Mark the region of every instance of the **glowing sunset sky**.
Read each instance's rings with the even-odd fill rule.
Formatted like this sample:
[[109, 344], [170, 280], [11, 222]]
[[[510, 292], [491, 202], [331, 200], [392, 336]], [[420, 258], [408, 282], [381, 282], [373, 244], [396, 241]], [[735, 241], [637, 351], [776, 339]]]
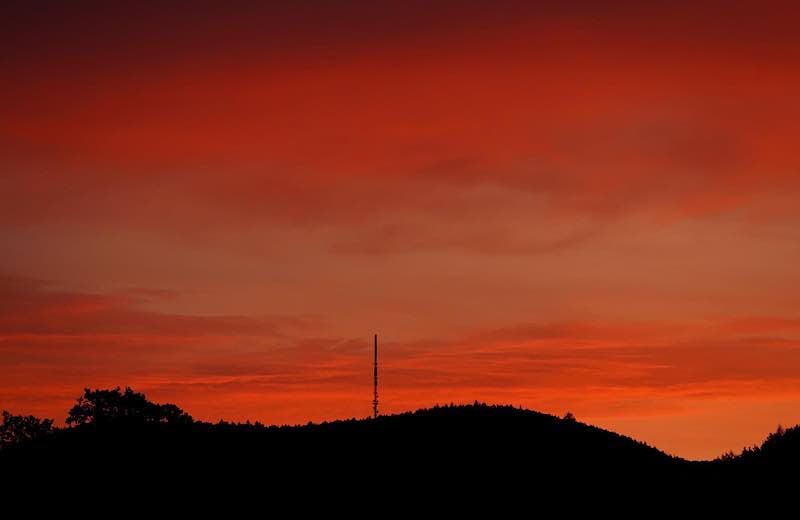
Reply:
[[371, 408], [371, 336], [378, 331], [382, 347], [381, 409], [387, 414], [445, 402], [483, 401], [514, 404], [598, 424], [688, 458], [707, 458], [760, 441], [776, 424], [800, 424], [800, 9], [796, 1], [674, 1], [662, 6], [630, 1], [363, 1], [339, 2], [136, 2], [2, 2], [0, 14], [0, 408], [62, 420], [83, 387], [131, 386], [156, 401], [176, 402], [196, 418], [291, 423], [369, 415]]

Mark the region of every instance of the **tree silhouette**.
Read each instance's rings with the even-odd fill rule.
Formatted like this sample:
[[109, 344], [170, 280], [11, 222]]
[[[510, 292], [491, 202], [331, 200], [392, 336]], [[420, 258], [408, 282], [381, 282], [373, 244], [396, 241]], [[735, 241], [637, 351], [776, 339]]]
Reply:
[[177, 424], [193, 422], [192, 418], [176, 405], [167, 403], [162, 405], [148, 401], [143, 393], [133, 391], [130, 387], [126, 387], [124, 393], [117, 387], [113, 389], [95, 389], [85, 388], [83, 395], [78, 398], [77, 402], [70, 410], [66, 421], [67, 425], [75, 425], [94, 424], [99, 425], [121, 421], [137, 423], [160, 423]]
[[4, 410], [2, 413], [2, 423], [0, 426], [0, 447], [21, 443], [41, 438], [53, 432], [53, 419], [40, 419], [31, 415], [27, 416], [18, 415], [14, 415]]

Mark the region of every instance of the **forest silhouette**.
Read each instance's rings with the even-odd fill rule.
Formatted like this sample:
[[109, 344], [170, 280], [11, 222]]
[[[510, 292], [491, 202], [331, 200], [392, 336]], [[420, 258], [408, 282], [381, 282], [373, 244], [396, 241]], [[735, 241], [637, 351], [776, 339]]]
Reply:
[[54, 427], [52, 420], [4, 413], [0, 432], [0, 463], [4, 480], [29, 481], [34, 478], [38, 484], [125, 478], [227, 484], [241, 479], [270, 485], [273, 490], [300, 486], [310, 489], [355, 489], [377, 485], [390, 486], [411, 482], [420, 489], [481, 489], [483, 493], [505, 490], [563, 488], [578, 490], [623, 489], [656, 496], [716, 493], [742, 486], [761, 486], [786, 480], [800, 461], [800, 427], [778, 428], [761, 444], [708, 461], [686, 461], [631, 438], [580, 422], [570, 412], [562, 418], [516, 407], [479, 403], [441, 406], [393, 415], [292, 426], [267, 426], [260, 423], [203, 422], [195, 420], [175, 404], [157, 404], [131, 389], [86, 389], [69, 411], [65, 427]]

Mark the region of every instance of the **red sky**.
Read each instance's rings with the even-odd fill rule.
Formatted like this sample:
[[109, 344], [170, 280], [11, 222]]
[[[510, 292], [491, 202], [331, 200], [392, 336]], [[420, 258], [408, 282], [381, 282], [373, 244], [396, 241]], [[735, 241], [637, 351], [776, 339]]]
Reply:
[[174, 401], [197, 418], [290, 423], [368, 415], [371, 401], [370, 338], [376, 330], [382, 339], [381, 405], [387, 413], [447, 402], [485, 401], [517, 404], [560, 415], [571, 410], [579, 419], [628, 434], [684, 457], [708, 458], [758, 442], [778, 424], [800, 423], [800, 230], [798, 136], [800, 132], [800, 11], [795, 2], [679, 1], [660, 7], [641, 2], [419, 1], [381, 2], [190, 2], [130, 6], [104, 2], [2, 3], [0, 22], [0, 408], [62, 419], [83, 387], [130, 385], [157, 401]]

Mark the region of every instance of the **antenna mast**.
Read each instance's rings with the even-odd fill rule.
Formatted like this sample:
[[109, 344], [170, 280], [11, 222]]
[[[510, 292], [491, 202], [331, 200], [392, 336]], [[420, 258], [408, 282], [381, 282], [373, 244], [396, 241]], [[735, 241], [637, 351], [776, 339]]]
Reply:
[[373, 417], [377, 418], [379, 413], [378, 410], [378, 344], [377, 333], [374, 336], [374, 396], [372, 404], [373, 404]]

